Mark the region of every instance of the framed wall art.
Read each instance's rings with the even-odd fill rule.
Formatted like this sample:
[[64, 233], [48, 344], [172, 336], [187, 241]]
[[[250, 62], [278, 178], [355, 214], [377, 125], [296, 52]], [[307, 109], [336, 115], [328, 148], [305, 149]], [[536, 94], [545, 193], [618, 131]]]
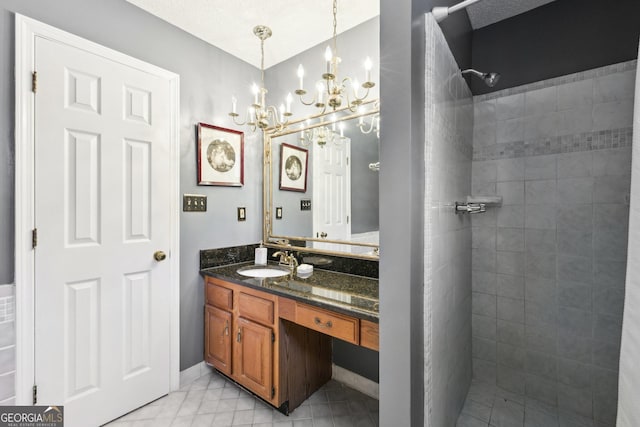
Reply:
[[280, 183], [279, 190], [306, 192], [307, 180], [308, 150], [282, 142], [280, 152]]
[[198, 185], [233, 186], [243, 186], [244, 182], [244, 132], [233, 130], [198, 122], [197, 130], [198, 140]]

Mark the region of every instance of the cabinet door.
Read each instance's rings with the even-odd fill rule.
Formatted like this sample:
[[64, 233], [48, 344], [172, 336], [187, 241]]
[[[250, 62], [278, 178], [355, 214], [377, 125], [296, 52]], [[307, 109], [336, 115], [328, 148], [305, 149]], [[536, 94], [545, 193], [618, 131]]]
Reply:
[[258, 395], [267, 400], [271, 400], [273, 396], [273, 354], [272, 329], [258, 324], [243, 318], [239, 316], [235, 329], [236, 333], [234, 347], [234, 379]]
[[231, 376], [231, 335], [232, 317], [231, 313], [219, 309], [210, 305], [206, 305], [205, 320], [205, 361], [213, 366], [221, 372], [227, 375]]

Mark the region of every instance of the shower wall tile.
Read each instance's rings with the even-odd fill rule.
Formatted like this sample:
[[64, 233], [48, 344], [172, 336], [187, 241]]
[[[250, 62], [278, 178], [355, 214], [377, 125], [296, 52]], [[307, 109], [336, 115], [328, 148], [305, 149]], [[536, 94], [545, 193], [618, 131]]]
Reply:
[[497, 318], [503, 320], [511, 321], [513, 322], [524, 323], [524, 299], [517, 299], [502, 297], [498, 296], [497, 299]]
[[631, 71], [627, 71], [625, 72], [599, 77], [594, 80], [593, 95], [594, 102], [599, 103], [603, 103], [613, 101], [617, 101], [633, 99], [635, 84], [635, 72]]
[[495, 316], [491, 317], [478, 315], [473, 314], [472, 317], [472, 333], [474, 337], [484, 338], [496, 341], [497, 337], [497, 324]]
[[522, 228], [524, 225], [524, 205], [507, 205], [497, 209], [497, 223], [498, 227], [518, 228]]
[[570, 307], [588, 311], [592, 311], [592, 287], [588, 285], [585, 285], [579, 282], [565, 281], [559, 281], [557, 289], [558, 295], [558, 304], [561, 306]]
[[[425, 125], [424, 157], [428, 163], [425, 168], [424, 231], [425, 262], [424, 281], [424, 379], [432, 386], [425, 395], [425, 405], [429, 410], [436, 424], [453, 425], [471, 382], [472, 363], [479, 373], [489, 361], [472, 358], [472, 352], [486, 359], [495, 359], [496, 318], [495, 273], [495, 231], [482, 229], [486, 227], [496, 227], [496, 211], [483, 215], [485, 223], [476, 224], [472, 234], [470, 216], [453, 214], [450, 203], [472, 194], [471, 177], [475, 183], [473, 191], [481, 189], [483, 194], [495, 194], [496, 171], [494, 161], [472, 167], [474, 133], [478, 140], [490, 145], [496, 141], [495, 100], [474, 106], [471, 94], [448, 47], [440, 28], [432, 17], [427, 16], [425, 27]], [[492, 373], [489, 365], [483, 378], [495, 380], [495, 361]], [[471, 266], [479, 268], [476, 279], [472, 284]], [[486, 122], [485, 129], [473, 128], [474, 117], [477, 123]], [[459, 172], [452, 177], [451, 170]]]
[[613, 176], [609, 175], [605, 176], [596, 177], [594, 185], [594, 203], [607, 203], [628, 204], [630, 189], [630, 176]]
[[592, 377], [589, 365], [565, 359], [559, 358], [558, 361], [558, 379], [559, 383], [578, 388], [587, 389], [591, 390], [592, 384]]
[[497, 178], [497, 182], [524, 180], [524, 158], [516, 158], [514, 159], [504, 159], [496, 160]]
[[496, 194], [502, 195], [502, 206], [511, 205], [523, 205], [525, 202], [524, 181], [509, 181], [507, 182], [498, 182], [496, 185]]
[[524, 115], [524, 106], [525, 98], [524, 94], [514, 94], [516, 95], [506, 96], [499, 98], [495, 101], [496, 105], [496, 117], [497, 121], [519, 118]]
[[531, 324], [526, 324], [525, 347], [528, 350], [536, 351], [554, 355], [558, 354], [558, 348], [557, 344], [558, 338], [558, 331], [554, 325], [547, 323], [543, 323], [539, 325]]
[[591, 105], [593, 102], [593, 90], [594, 80], [585, 80], [576, 82], [559, 85], [557, 94], [558, 96], [558, 110], [564, 110], [580, 108], [586, 105]]
[[494, 194], [502, 196], [502, 204], [470, 219], [474, 228], [474, 252], [473, 335], [476, 346], [473, 367], [475, 380], [485, 378], [501, 390], [526, 396], [526, 402], [536, 402], [540, 414], [557, 414], [566, 426], [614, 426], [617, 397], [617, 376], [625, 282], [631, 164], [633, 89], [637, 60], [623, 63], [480, 96], [474, 98], [475, 135], [472, 166], [472, 191], [476, 194]]
[[500, 296], [517, 299], [524, 299], [524, 276], [519, 276], [504, 274], [497, 274], [497, 283], [496, 294]]
[[592, 365], [592, 358], [593, 340], [589, 338], [579, 337], [565, 331], [558, 332], [557, 350], [558, 356], [571, 360]]
[[524, 252], [525, 243], [524, 228], [505, 228], [501, 227], [497, 229], [496, 242], [496, 246], [497, 250], [501, 251]]
[[556, 252], [556, 230], [545, 230], [531, 229], [527, 228], [525, 231], [525, 251], [529, 253], [538, 253], [540, 252], [550, 254]]
[[596, 176], [619, 175], [631, 175], [631, 147], [627, 147], [619, 149], [613, 150], [602, 150], [593, 152], [593, 175]]
[[542, 204], [538, 205], [528, 205], [525, 214], [525, 227], [533, 229], [543, 229], [552, 230], [556, 228], [556, 208], [554, 204]]
[[556, 179], [557, 156], [545, 156], [525, 157], [525, 180], [550, 179]]
[[557, 158], [557, 178], [560, 179], [566, 178], [587, 177], [592, 176], [593, 164], [593, 159], [594, 153], [590, 152], [578, 152], [576, 153], [571, 153], [559, 154]]
[[512, 322], [504, 320], [497, 320], [497, 339], [499, 343], [503, 343], [520, 348], [524, 348], [525, 344], [525, 333], [524, 324], [516, 322]]
[[524, 114], [528, 116], [538, 114], [551, 112], [557, 110], [557, 87], [549, 87], [543, 89], [533, 90], [525, 93], [525, 107]]
[[593, 108], [593, 131], [600, 131], [610, 129], [617, 129], [621, 128], [632, 127], [633, 123], [633, 100], [624, 100], [622, 101], [616, 101], [599, 104], [595, 104]]
[[496, 272], [498, 273], [511, 275], [522, 276], [524, 275], [524, 254], [519, 252], [509, 252], [497, 251], [497, 257]]
[[557, 184], [557, 193], [558, 201], [562, 201], [562, 203], [587, 204], [591, 204], [593, 200], [594, 183], [594, 179], [589, 177], [583, 177], [579, 178], [558, 179]]

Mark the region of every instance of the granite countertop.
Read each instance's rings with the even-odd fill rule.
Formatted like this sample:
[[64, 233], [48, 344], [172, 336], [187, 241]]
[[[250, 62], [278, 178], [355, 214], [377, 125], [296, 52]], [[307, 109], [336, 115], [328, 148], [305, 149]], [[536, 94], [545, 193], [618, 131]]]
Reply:
[[[199, 270], [201, 275], [214, 277], [309, 304], [378, 323], [379, 312], [378, 280], [376, 279], [314, 268], [314, 272], [309, 278], [303, 279], [296, 276], [291, 278], [291, 274], [276, 278], [252, 278], [241, 275], [236, 271], [241, 267], [254, 265], [252, 261]], [[270, 262], [269, 265], [278, 265]]]

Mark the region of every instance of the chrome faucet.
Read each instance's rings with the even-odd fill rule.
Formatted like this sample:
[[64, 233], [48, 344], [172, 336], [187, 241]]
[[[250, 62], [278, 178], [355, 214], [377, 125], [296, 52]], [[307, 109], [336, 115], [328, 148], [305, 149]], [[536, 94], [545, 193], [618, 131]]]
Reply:
[[272, 257], [280, 257], [279, 261], [279, 265], [287, 267], [291, 269], [292, 274], [295, 274], [297, 266], [298, 266], [298, 262], [294, 255], [289, 253], [286, 249], [283, 251], [278, 251], [273, 254]]

